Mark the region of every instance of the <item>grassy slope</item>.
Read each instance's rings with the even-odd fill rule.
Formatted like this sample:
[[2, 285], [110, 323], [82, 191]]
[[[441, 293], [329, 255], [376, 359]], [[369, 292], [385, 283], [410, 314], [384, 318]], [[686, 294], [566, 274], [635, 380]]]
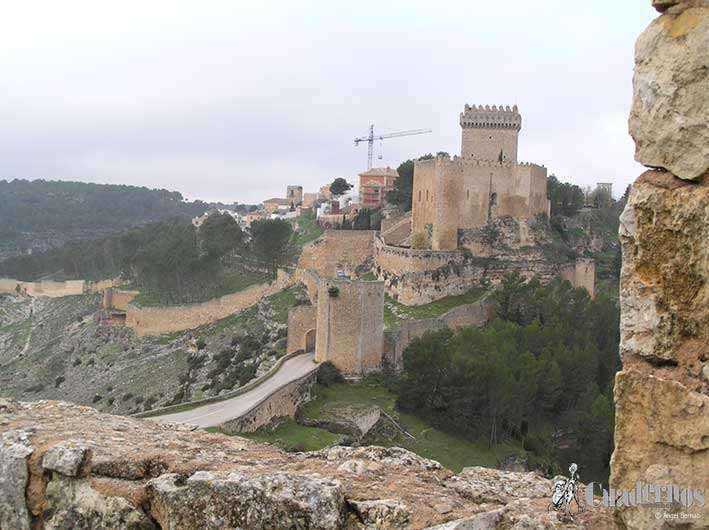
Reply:
[[[317, 385], [315, 389], [316, 399], [304, 405], [302, 411], [305, 417], [316, 420], [322, 415], [324, 405], [375, 404], [391, 415], [399, 417], [401, 426], [416, 438], [416, 441], [404, 436], [392, 441], [382, 441], [381, 445], [394, 445], [404, 447], [422, 456], [436, 460], [451, 470], [460, 471], [463, 467], [477, 465], [495, 467], [510, 454], [524, 452], [519, 446], [502, 444], [493, 449], [488, 449], [485, 445], [440, 431], [421, 418], [408, 414], [398, 414], [395, 409], [395, 394], [370, 379], [358, 384], [338, 384], [327, 387]], [[313, 450], [320, 449], [336, 441], [338, 436], [323, 430], [299, 425], [291, 421], [281, 425], [274, 430], [262, 429], [246, 437], [277, 444], [286, 448], [300, 450]]]
[[248, 433], [240, 434], [239, 436], [276, 445], [288, 451], [312, 451], [321, 449], [336, 442], [340, 437], [323, 429], [309, 427], [297, 424], [294, 420], [290, 419], [278, 425], [275, 429], [260, 429], [254, 433]]
[[303, 246], [311, 241], [315, 240], [323, 234], [324, 230], [317, 224], [316, 219], [314, 217], [300, 217], [295, 219], [296, 228], [291, 239], [291, 243], [299, 247]]
[[397, 302], [387, 295], [385, 296], [384, 319], [385, 326], [391, 327], [397, 323], [406, 320], [417, 320], [438, 317], [450, 310], [461, 305], [474, 303], [480, 299], [486, 291], [482, 288], [472, 288], [463, 295], [446, 297], [424, 305], [412, 306], [407, 306]]

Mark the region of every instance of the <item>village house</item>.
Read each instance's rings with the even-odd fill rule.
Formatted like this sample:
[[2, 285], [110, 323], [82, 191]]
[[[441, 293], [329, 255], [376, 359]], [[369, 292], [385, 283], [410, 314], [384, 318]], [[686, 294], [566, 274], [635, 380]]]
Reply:
[[290, 203], [287, 199], [281, 198], [271, 198], [263, 201], [263, 209], [269, 214], [274, 213], [279, 210], [286, 210], [290, 208]]
[[378, 208], [382, 206], [384, 202], [386, 194], [394, 189], [395, 183], [398, 177], [398, 171], [389, 167], [384, 168], [374, 168], [359, 174], [359, 201], [362, 207], [371, 208]]

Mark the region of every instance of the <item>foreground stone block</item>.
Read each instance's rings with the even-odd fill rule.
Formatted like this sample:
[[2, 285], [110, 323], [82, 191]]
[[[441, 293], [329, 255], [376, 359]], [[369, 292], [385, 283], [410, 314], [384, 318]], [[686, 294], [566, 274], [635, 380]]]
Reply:
[[[611, 485], [616, 489], [633, 490], [639, 480], [647, 484], [672, 484], [709, 493], [709, 396], [690, 390], [682, 384], [632, 370], [620, 372], [616, 378], [615, 393], [617, 406], [615, 439], [616, 447], [612, 461]], [[627, 507], [618, 511], [620, 518], [629, 529], [657, 530], [668, 527], [687, 528], [706, 528], [709, 523], [709, 505], [701, 506], [695, 503], [688, 507], [677, 506], [673, 509], [640, 507]], [[692, 513], [693, 519], [666, 520], [665, 513]]]
[[621, 274], [621, 355], [625, 368], [642, 360], [655, 365], [682, 367], [675, 375], [687, 385], [692, 378], [696, 384], [701, 379], [702, 362], [709, 359], [709, 249], [707, 228], [709, 224], [709, 182], [692, 184], [681, 180], [668, 173], [648, 170], [633, 185], [628, 203], [621, 217], [620, 236], [623, 254], [623, 266]]
[[42, 461], [42, 467], [48, 470], [57, 472], [67, 476], [76, 477], [87, 454], [87, 448], [68, 442], [51, 447], [45, 454]]
[[55, 475], [54, 479], [49, 482], [46, 492], [47, 500], [44, 516], [44, 530], [75, 530], [80, 529], [103, 530], [156, 530], [156, 527], [150, 519], [141, 508], [134, 506], [124, 498], [117, 496], [105, 495], [92, 488], [89, 482], [82, 480], [77, 480], [59, 475]]
[[709, 158], [707, 150], [709, 143], [709, 31], [709, 4], [705, 0], [685, 1], [655, 0], [654, 5], [665, 12], [653, 22], [638, 39], [635, 52], [634, 97], [629, 122], [630, 132], [636, 144], [635, 159], [647, 167], [664, 168], [683, 179], [697, 179], [709, 172]]
[[166, 474], [149, 482], [153, 492], [152, 514], [162, 527], [174, 530], [241, 528], [260, 530], [284, 528], [323, 530], [336, 530], [342, 527], [345, 510], [345, 502], [342, 488], [339, 482], [301, 476], [294, 476], [287, 473], [253, 474], [199, 471], [184, 481], [176, 474]]
[[[29, 478], [27, 459], [33, 452], [29, 442], [29, 431], [13, 431], [3, 432], [0, 438], [0, 528], [5, 529], [29, 530], [29, 516], [25, 500], [25, 492]], [[2, 403], [0, 403], [0, 411], [2, 411]]]
[[553, 488], [553, 482], [534, 473], [503, 471], [481, 467], [467, 467], [459, 474], [448, 480], [447, 486], [456, 490], [466, 497], [476, 502], [493, 503], [508, 503], [519, 498], [548, 498]]

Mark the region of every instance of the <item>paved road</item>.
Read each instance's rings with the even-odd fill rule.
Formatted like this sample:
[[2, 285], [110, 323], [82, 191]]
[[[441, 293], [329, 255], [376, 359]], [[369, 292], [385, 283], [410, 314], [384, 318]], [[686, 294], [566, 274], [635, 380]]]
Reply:
[[192, 424], [202, 428], [216, 426], [226, 421], [239, 417], [249, 410], [260, 401], [285, 385], [316, 369], [317, 365], [314, 361], [314, 352], [309, 352], [294, 357], [285, 362], [275, 374], [260, 385], [246, 393], [224, 401], [205, 405], [187, 411], [151, 417], [151, 419], [166, 422], [182, 422]]

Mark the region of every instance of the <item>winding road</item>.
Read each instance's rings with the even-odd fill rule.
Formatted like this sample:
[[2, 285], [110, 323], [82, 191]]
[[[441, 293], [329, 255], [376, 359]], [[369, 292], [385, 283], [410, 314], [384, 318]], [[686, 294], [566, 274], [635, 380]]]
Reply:
[[315, 370], [319, 366], [314, 360], [314, 352], [307, 352], [287, 360], [274, 375], [253, 389], [241, 395], [215, 403], [207, 404], [186, 411], [151, 417], [150, 419], [162, 422], [178, 422], [191, 424], [201, 428], [211, 427], [219, 425], [226, 421], [238, 418], [250, 410], [262, 400], [287, 384]]

